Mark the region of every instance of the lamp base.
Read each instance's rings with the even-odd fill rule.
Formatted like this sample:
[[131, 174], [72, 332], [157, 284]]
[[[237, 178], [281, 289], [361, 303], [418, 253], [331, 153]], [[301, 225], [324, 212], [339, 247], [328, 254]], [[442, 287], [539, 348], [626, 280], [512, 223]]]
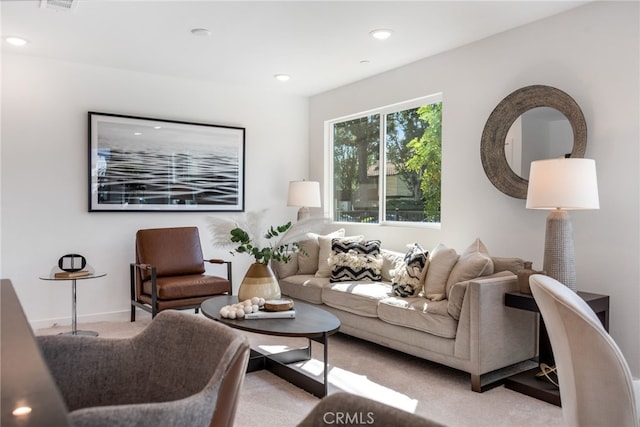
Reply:
[[551, 212], [548, 216], [546, 222], [545, 246], [543, 267], [547, 275], [557, 280], [575, 292], [577, 291], [576, 281], [575, 254], [573, 239], [572, 224], [570, 220], [569, 214], [565, 211], [558, 209]]
[[310, 214], [310, 209], [307, 207], [301, 207], [298, 211], [297, 216], [297, 220], [300, 221], [304, 219], [309, 218]]

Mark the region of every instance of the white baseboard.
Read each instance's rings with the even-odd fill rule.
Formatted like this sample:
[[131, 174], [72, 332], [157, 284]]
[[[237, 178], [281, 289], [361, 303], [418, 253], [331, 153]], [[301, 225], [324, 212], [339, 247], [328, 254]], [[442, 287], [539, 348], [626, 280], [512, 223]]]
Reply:
[[[84, 315], [80, 315], [76, 318], [78, 323], [86, 323], [106, 321], [129, 321], [131, 312], [128, 308], [127, 310], [111, 312]], [[29, 322], [33, 330], [48, 328], [59, 325], [71, 325], [72, 321], [71, 316], [67, 317], [37, 320]], [[147, 316], [150, 318], [151, 314], [141, 309], [136, 309], [136, 320], [140, 315], [141, 317]]]

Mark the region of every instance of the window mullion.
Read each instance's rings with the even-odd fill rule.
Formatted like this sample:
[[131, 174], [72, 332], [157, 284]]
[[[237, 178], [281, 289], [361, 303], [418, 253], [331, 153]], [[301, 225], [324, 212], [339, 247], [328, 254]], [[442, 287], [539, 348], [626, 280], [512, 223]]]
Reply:
[[386, 162], [386, 139], [387, 119], [387, 115], [381, 112], [380, 117], [379, 152], [379, 192], [378, 196], [379, 200], [379, 223], [383, 223], [386, 219]]

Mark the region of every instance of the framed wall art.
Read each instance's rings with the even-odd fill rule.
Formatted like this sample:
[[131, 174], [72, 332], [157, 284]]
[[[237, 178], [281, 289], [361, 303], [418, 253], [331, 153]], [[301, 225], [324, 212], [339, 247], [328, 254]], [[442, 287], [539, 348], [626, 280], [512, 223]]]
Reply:
[[176, 211], [239, 212], [244, 211], [244, 170], [245, 128], [157, 119], [93, 112], [89, 112], [89, 211]]

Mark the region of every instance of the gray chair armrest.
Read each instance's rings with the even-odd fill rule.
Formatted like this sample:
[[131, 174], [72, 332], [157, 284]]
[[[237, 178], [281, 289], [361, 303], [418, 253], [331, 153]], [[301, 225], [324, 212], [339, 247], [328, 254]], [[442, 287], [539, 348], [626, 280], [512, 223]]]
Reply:
[[49, 368], [71, 413], [70, 417], [75, 425], [100, 426], [170, 426], [181, 425], [198, 426], [209, 425], [214, 419], [218, 425], [232, 425], [237, 403], [237, 393], [242, 383], [248, 360], [249, 346], [248, 339], [225, 325], [178, 311], [162, 311], [140, 334], [128, 339], [76, 336], [37, 336], [37, 341]]

